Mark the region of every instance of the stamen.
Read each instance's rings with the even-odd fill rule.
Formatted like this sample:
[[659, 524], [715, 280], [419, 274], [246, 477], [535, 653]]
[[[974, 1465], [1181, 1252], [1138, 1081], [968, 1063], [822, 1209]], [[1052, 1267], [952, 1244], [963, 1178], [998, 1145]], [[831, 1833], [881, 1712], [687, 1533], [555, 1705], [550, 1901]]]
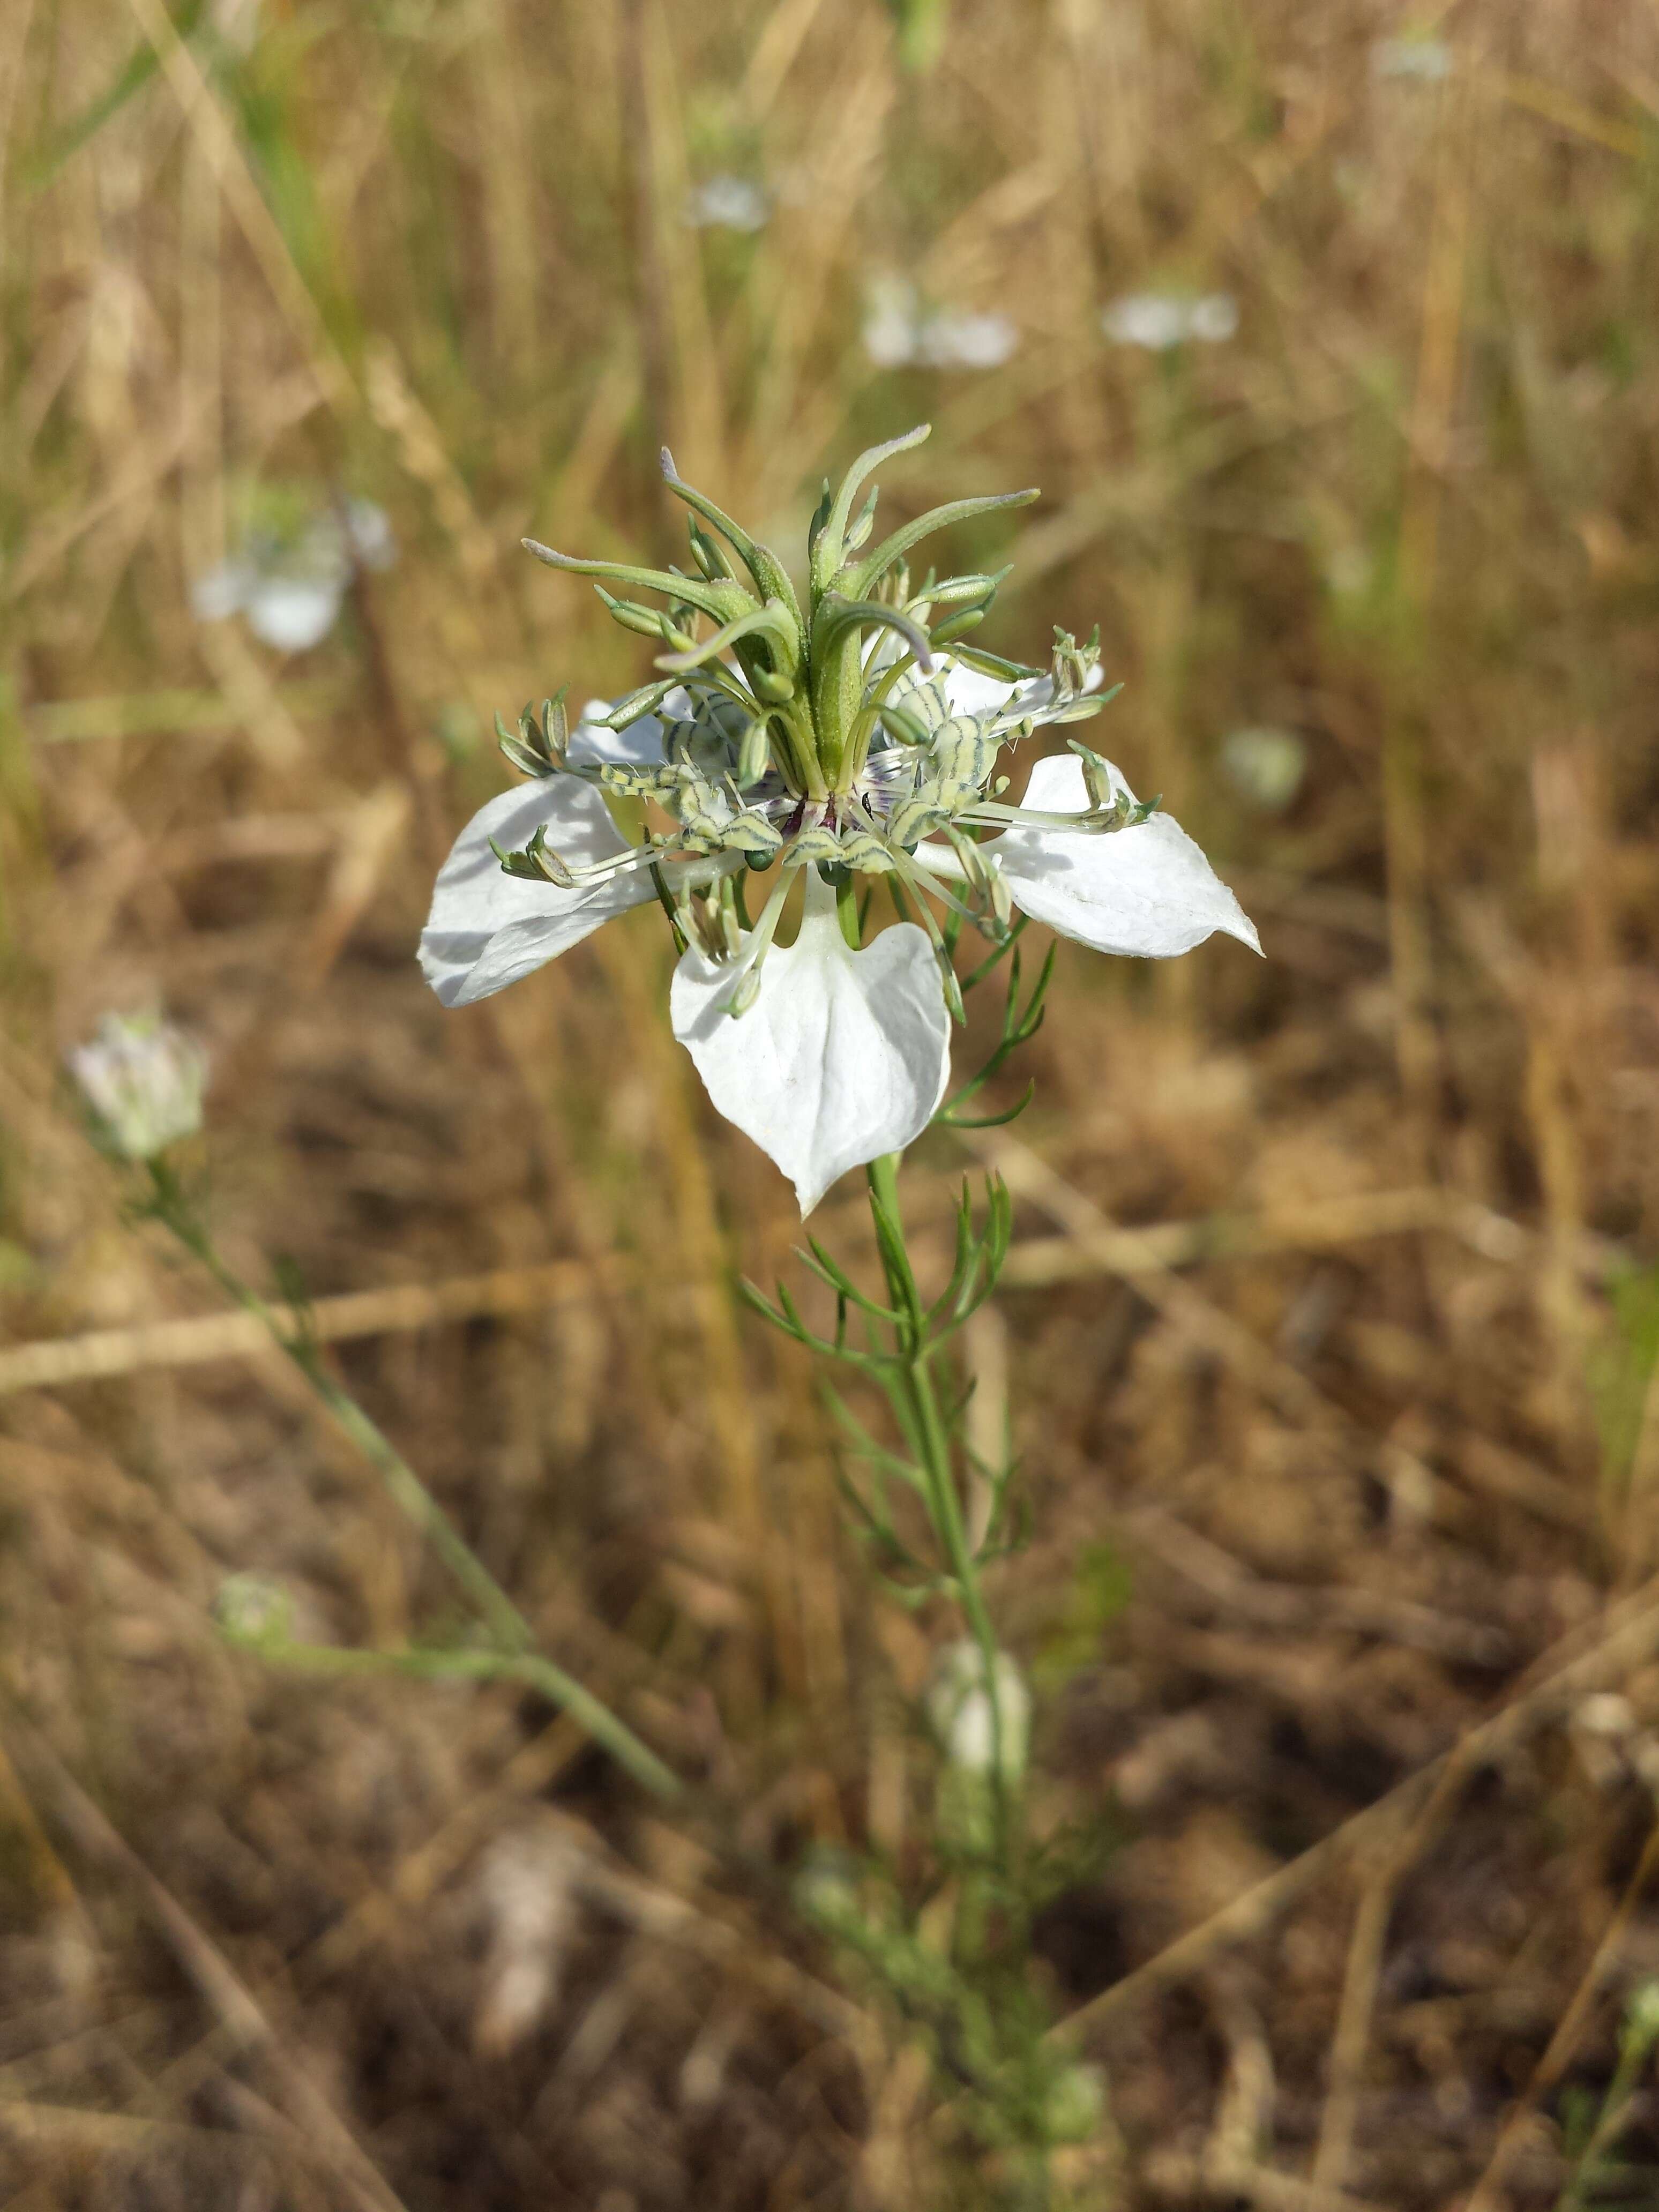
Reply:
[[771, 946], [796, 870], [786, 860], [751, 936], [747, 957], [722, 1001], [722, 1009], [735, 1018], [750, 1010], [760, 994], [762, 965]]
[[[955, 973], [950, 950], [925, 899], [918, 896], [915, 902], [919, 917], [930, 939], [947, 1007], [956, 1023], [965, 1025], [965, 1012], [959, 982]], [[971, 921], [972, 914], [901, 848], [891, 848], [896, 871], [912, 889], [929, 891]]]
[[982, 799], [957, 814], [957, 821], [997, 828], [1011, 824], [1040, 827], [1073, 833], [1088, 834], [1127, 826], [1115, 810], [1091, 808], [1078, 813], [1060, 813], [1011, 806], [992, 800]]

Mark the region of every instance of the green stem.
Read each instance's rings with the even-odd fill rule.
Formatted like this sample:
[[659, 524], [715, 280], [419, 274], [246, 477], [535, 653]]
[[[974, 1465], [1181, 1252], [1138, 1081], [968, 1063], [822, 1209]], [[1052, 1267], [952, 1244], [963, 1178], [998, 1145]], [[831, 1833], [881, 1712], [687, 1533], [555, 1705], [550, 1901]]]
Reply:
[[992, 1728], [992, 1784], [999, 1859], [1005, 1857], [1008, 1836], [1008, 1792], [1004, 1756], [1004, 1721], [998, 1663], [1000, 1653], [969, 1535], [956, 1477], [950, 1434], [939, 1403], [927, 1334], [926, 1310], [906, 1248], [897, 1187], [897, 1171], [902, 1155], [881, 1155], [866, 1170], [891, 1304], [902, 1316], [897, 1330], [902, 1362], [900, 1376], [927, 1485], [927, 1504], [967, 1625], [979, 1651]]
[[[655, 1796], [670, 1800], [683, 1795], [683, 1784], [601, 1700], [550, 1661], [531, 1650], [534, 1634], [523, 1614], [443, 1513], [432, 1494], [382, 1431], [326, 1370], [314, 1345], [284, 1324], [284, 1317], [228, 1267], [170, 1170], [157, 1161], [150, 1165], [156, 1214], [239, 1307], [261, 1322], [343, 1431], [377, 1469], [389, 1493], [476, 1604], [496, 1651], [405, 1655], [400, 1664], [484, 1680], [510, 1675], [539, 1688]], [[359, 1657], [384, 1664], [383, 1655], [341, 1655], [343, 1669]]]
[[621, 1725], [594, 1695], [544, 1656], [534, 1652], [512, 1653], [465, 1649], [389, 1651], [310, 1644], [254, 1637], [233, 1638], [271, 1662], [336, 1676], [397, 1672], [430, 1680], [515, 1680], [541, 1693], [595, 1740], [603, 1742], [634, 1776], [659, 1796], [672, 1801], [684, 1793], [677, 1776], [635, 1739], [626, 1755], [606, 1732]]

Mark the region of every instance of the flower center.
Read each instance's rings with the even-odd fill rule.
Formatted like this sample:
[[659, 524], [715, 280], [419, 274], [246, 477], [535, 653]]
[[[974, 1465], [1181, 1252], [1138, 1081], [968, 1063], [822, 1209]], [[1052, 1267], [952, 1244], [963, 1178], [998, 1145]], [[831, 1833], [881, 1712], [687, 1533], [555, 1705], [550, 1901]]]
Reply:
[[[504, 751], [529, 775], [577, 775], [619, 799], [651, 800], [673, 826], [591, 869], [571, 866], [537, 834], [522, 851], [496, 854], [507, 872], [579, 893], [626, 872], [650, 870], [680, 932], [720, 958], [736, 955], [738, 878], [781, 864], [780, 884], [811, 866], [839, 884], [855, 874], [892, 876], [912, 892], [953, 996], [950, 957], [928, 902], [934, 899], [998, 942], [1007, 935], [1010, 912], [994, 856], [981, 852], [978, 833], [1036, 818], [1075, 832], [1115, 830], [1144, 817], [1098, 757], [1078, 744], [1090, 805], [1080, 814], [1036, 817], [1001, 803], [1007, 779], [994, 779], [998, 753], [1042, 723], [1064, 724], [1097, 713], [1097, 635], [1083, 647], [1060, 631], [1047, 674], [961, 642], [988, 612], [1006, 571], [927, 578], [914, 589], [907, 557], [919, 542], [946, 525], [1030, 501], [1034, 491], [959, 501], [928, 512], [866, 550], [873, 534], [877, 491], [854, 507], [876, 467], [927, 437], [927, 425], [862, 455], [833, 495], [828, 482], [809, 530], [805, 604], [779, 557], [679, 477], [665, 449], [664, 477], [689, 509], [692, 573], [574, 558], [525, 541], [544, 562], [656, 593], [656, 608], [597, 586], [614, 620], [661, 645], [657, 678], [617, 703], [595, 727], [661, 735], [647, 758], [574, 758], [561, 699], [521, 718], [516, 737], [498, 724]], [[780, 908], [775, 889], [766, 907], [768, 942]]]

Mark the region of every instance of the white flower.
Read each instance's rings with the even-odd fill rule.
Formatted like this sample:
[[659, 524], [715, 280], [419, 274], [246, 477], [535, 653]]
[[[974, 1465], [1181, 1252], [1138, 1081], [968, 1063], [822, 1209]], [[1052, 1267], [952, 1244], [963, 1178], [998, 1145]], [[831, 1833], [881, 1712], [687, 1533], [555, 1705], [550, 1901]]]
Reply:
[[93, 1042], [70, 1051], [68, 1064], [95, 1119], [101, 1139], [113, 1151], [135, 1160], [152, 1160], [170, 1145], [198, 1131], [208, 1070], [205, 1054], [198, 1042], [156, 1015], [118, 1016], [106, 1015]]
[[348, 502], [343, 521], [331, 514], [319, 517], [289, 542], [270, 531], [252, 530], [240, 550], [191, 582], [191, 611], [202, 622], [219, 621], [240, 611], [260, 641], [283, 653], [304, 652], [319, 642], [333, 627], [355, 565], [383, 569], [395, 559], [395, 544], [387, 519], [380, 508], [364, 500]]
[[998, 312], [975, 313], [945, 307], [925, 319], [920, 331], [919, 354], [924, 366], [988, 370], [1000, 366], [1012, 356], [1018, 345], [1018, 329], [1009, 317]]
[[1101, 322], [1107, 335], [1116, 342], [1154, 351], [1167, 350], [1188, 341], [1214, 343], [1226, 342], [1235, 335], [1238, 325], [1238, 308], [1231, 295], [1220, 292], [1200, 295], [1152, 291], [1123, 295], [1103, 310]]
[[[791, 871], [787, 855], [763, 913], [730, 945], [689, 945], [674, 976], [670, 1015], [717, 1109], [753, 1139], [793, 1182], [804, 1215], [842, 1172], [913, 1142], [933, 1118], [949, 1077], [950, 1024], [933, 947], [919, 926], [896, 923], [857, 954], [844, 942], [830, 892], [811, 865]], [[490, 799], [462, 832], [439, 876], [419, 954], [425, 976], [447, 1006], [489, 997], [575, 945], [610, 918], [658, 896], [647, 853], [624, 841], [595, 785], [569, 773], [545, 778]], [[1001, 832], [963, 855], [957, 845], [925, 836], [911, 848], [921, 875], [967, 884], [975, 865], [1005, 884], [1012, 905], [1060, 933], [1103, 951], [1144, 957], [1177, 956], [1219, 930], [1260, 951], [1257, 933], [1195, 843], [1161, 812], [1102, 836], [1082, 761], [1072, 753], [1037, 761], [1019, 809], [988, 799], [969, 817]], [[1048, 683], [1010, 686], [951, 662], [938, 687], [954, 727], [970, 716], [991, 728], [1042, 714]], [[586, 719], [570, 735], [571, 766], [647, 769], [665, 760], [665, 741], [684, 746], [671, 720], [645, 714], [617, 733]], [[860, 818], [878, 830], [912, 794], [910, 754], [895, 746], [873, 752], [856, 800]], [[672, 894], [705, 892], [734, 872], [731, 854], [669, 854], [656, 861]], [[529, 847], [538, 829], [574, 881], [568, 885], [506, 872], [499, 854]], [[792, 872], [805, 874], [806, 908], [793, 945], [773, 945]], [[763, 821], [801, 815], [799, 804], [783, 790], [750, 803]], [[1137, 804], [1118, 770], [1107, 763], [1112, 800], [1130, 817]]]
[[692, 227], [724, 228], [742, 234], [752, 234], [763, 228], [769, 217], [769, 204], [765, 191], [756, 183], [734, 174], [719, 174], [693, 189], [687, 204], [686, 220]]
[[[659, 898], [672, 914], [682, 951], [671, 992], [672, 1023], [717, 1107], [789, 1175], [805, 1214], [838, 1176], [920, 1136], [944, 1098], [961, 992], [935, 905], [1006, 947], [1015, 908], [1098, 950], [1158, 957], [1184, 952], [1218, 929], [1259, 950], [1255, 930], [1196, 846], [1086, 746], [1036, 763], [1023, 804], [1007, 804], [1000, 756], [1040, 724], [1069, 725], [1097, 713], [1097, 649], [1058, 632], [1049, 675], [952, 644], [994, 598], [997, 575], [929, 576], [914, 593], [902, 556], [939, 523], [1026, 495], [962, 501], [904, 526], [866, 556], [874, 495], [854, 520], [851, 503], [876, 461], [919, 441], [917, 432], [864, 458], [814, 522], [810, 623], [778, 559], [667, 469], [670, 484], [727, 538], [757, 586], [742, 586], [714, 540], [694, 526], [692, 545], [703, 577], [540, 552], [551, 563], [631, 583], [669, 599], [669, 616], [605, 594], [618, 622], [674, 648], [657, 662], [667, 674], [611, 709], [594, 701], [573, 731], [556, 702], [501, 734], [503, 750], [533, 781], [490, 800], [465, 829], [440, 872], [419, 953], [427, 978], [446, 1006], [466, 1005], [506, 988], [631, 907]], [[840, 893], [888, 875], [908, 918], [855, 949], [844, 934]], [[628, 842], [606, 799], [649, 801], [672, 825]], [[793, 943], [779, 942], [798, 877], [800, 920]], [[720, 625], [701, 641], [693, 634], [699, 614]]]
[[1223, 769], [1239, 792], [1265, 812], [1278, 813], [1291, 806], [1302, 786], [1308, 765], [1308, 750], [1304, 740], [1294, 732], [1269, 727], [1247, 727], [1231, 731], [1223, 742], [1220, 757]]
[[894, 368], [909, 365], [936, 368], [990, 369], [1002, 365], [1016, 351], [1020, 338], [1017, 325], [1000, 312], [976, 313], [951, 307], [925, 307], [915, 286], [901, 279], [883, 276], [871, 285], [863, 334], [866, 353], [878, 368]]
[[926, 1698], [927, 1717], [950, 1765], [969, 1775], [990, 1775], [997, 1764], [997, 1725], [1000, 1719], [1002, 1773], [1010, 1783], [1018, 1781], [1028, 1757], [1031, 1699], [1018, 1663], [1005, 1651], [997, 1652], [988, 1689], [984, 1656], [976, 1643], [965, 1638], [945, 1648], [939, 1656]]
[[1440, 82], [1450, 76], [1454, 64], [1452, 51], [1443, 41], [1427, 37], [1382, 39], [1372, 46], [1370, 58], [1372, 71], [1378, 78]]
[[[804, 1215], [842, 1173], [914, 1141], [933, 1118], [949, 1077], [950, 1024], [933, 947], [919, 926], [896, 923], [855, 954], [843, 939], [830, 894], [813, 866], [784, 866], [757, 924], [729, 945], [690, 944], [673, 977], [670, 1015], [717, 1109], [763, 1148], [793, 1182]], [[613, 916], [658, 896], [646, 853], [625, 842], [595, 785], [568, 773], [493, 798], [465, 828], [440, 873], [419, 952], [424, 974], [446, 1006], [467, 1005], [497, 992], [575, 945]], [[1001, 832], [973, 848], [985, 872], [1004, 883], [1013, 907], [1101, 951], [1145, 957], [1177, 956], [1219, 930], [1260, 951], [1256, 931], [1193, 841], [1161, 812], [1106, 836], [1082, 825], [1098, 817], [1080, 758], [1071, 753], [1037, 761], [1019, 809], [988, 800], [971, 817]], [[939, 685], [953, 720], [975, 716], [993, 727], [1042, 714], [1048, 683], [1009, 686], [951, 662]], [[646, 714], [618, 734], [586, 719], [570, 735], [572, 768], [607, 762], [641, 769], [665, 760], [665, 723]], [[872, 825], [889, 820], [909, 792], [909, 757], [895, 747], [872, 753], [858, 811]], [[668, 855], [656, 863], [672, 893], [706, 891], [733, 872], [730, 854]], [[506, 872], [498, 855], [528, 847], [538, 829], [575, 881], [568, 886]], [[913, 845], [914, 864], [923, 875], [966, 884], [970, 866], [956, 845], [927, 836]], [[772, 945], [793, 872], [805, 874], [806, 907], [794, 944]], [[782, 822], [802, 810], [782, 791], [757, 803]], [[1137, 805], [1119, 771], [1103, 763], [1124, 815]]]

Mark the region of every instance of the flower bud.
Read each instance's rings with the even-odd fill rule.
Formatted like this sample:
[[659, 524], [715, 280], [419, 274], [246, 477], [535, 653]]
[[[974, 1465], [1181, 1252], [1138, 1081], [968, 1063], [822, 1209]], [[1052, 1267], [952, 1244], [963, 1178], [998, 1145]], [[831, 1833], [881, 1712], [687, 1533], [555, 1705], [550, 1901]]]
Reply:
[[213, 1607], [220, 1627], [230, 1640], [238, 1644], [270, 1646], [292, 1641], [294, 1605], [289, 1593], [270, 1577], [254, 1573], [238, 1573], [228, 1577], [221, 1586]]
[[98, 1137], [106, 1148], [133, 1160], [153, 1160], [171, 1145], [199, 1131], [209, 1063], [202, 1047], [179, 1030], [155, 1013], [128, 1017], [106, 1015], [93, 1042], [73, 1050], [68, 1056], [70, 1068], [94, 1116]]
[[1650, 1979], [1639, 1984], [1631, 1994], [1627, 2004], [1625, 2023], [1625, 2034], [1633, 2043], [1645, 2049], [1659, 2041], [1659, 1981]]
[[926, 1700], [928, 1718], [948, 1761], [964, 1773], [989, 1776], [996, 1764], [998, 1720], [1000, 1723], [1001, 1771], [1006, 1782], [1016, 1783], [1024, 1772], [1029, 1751], [1030, 1697], [1018, 1663], [1006, 1652], [996, 1653], [992, 1676], [994, 1689], [988, 1694], [983, 1656], [977, 1644], [965, 1639], [949, 1645], [939, 1656]]
[[803, 1916], [825, 1928], [842, 1931], [855, 1925], [863, 1917], [856, 1868], [843, 1853], [821, 1850], [815, 1852], [800, 1870], [794, 1885], [795, 1902]]
[[1101, 2069], [1079, 2063], [1066, 2067], [1050, 2083], [1042, 2104], [1045, 2130], [1052, 2142], [1061, 2143], [1087, 2142], [1099, 2133], [1106, 2112], [1106, 2085]]

